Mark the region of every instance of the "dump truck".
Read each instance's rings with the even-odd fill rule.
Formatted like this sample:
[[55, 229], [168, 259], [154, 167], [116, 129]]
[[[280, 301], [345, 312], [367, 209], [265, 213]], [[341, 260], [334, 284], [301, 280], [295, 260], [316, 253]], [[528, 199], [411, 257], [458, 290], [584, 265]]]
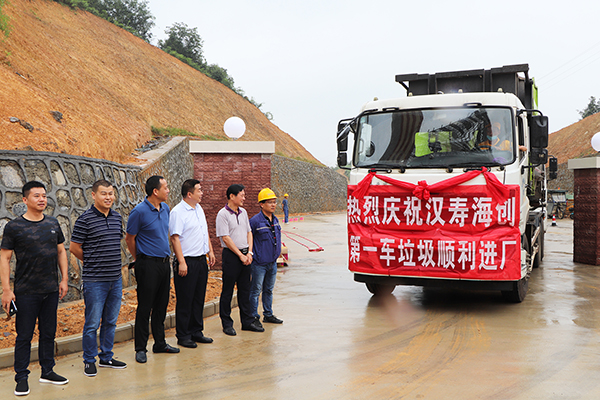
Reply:
[[487, 69], [418, 74], [396, 75], [395, 80], [406, 89], [406, 97], [366, 102], [357, 116], [339, 121], [337, 134], [338, 166], [349, 170], [348, 201], [348, 264], [355, 281], [365, 283], [368, 290], [375, 295], [390, 294], [398, 284], [480, 290], [499, 290], [508, 301], [521, 302], [526, 296], [532, 268], [538, 267], [544, 255], [544, 240], [547, 221], [547, 180], [557, 178], [557, 160], [548, 156], [548, 117], [537, 109], [537, 88], [529, 73], [528, 63]]

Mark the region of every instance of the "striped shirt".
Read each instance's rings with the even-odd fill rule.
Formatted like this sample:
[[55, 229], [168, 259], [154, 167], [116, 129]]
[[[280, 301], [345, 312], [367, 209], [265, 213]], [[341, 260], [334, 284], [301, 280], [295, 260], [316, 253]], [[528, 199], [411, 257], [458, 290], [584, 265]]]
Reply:
[[122, 215], [110, 209], [107, 217], [93, 206], [81, 215], [75, 223], [71, 240], [73, 242], [81, 244], [83, 252], [84, 261], [82, 271], [82, 281], [99, 282], [113, 281], [121, 278], [121, 239], [123, 235]]

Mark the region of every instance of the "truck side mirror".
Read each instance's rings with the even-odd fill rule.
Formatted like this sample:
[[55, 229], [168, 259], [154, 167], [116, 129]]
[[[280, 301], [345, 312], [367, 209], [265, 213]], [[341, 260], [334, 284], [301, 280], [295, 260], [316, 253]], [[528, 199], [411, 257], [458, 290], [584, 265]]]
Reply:
[[541, 148], [532, 148], [531, 151], [530, 160], [530, 164], [535, 165], [539, 165], [546, 164], [548, 161], [548, 153], [547, 149]]
[[351, 132], [351, 125], [348, 120], [343, 120], [338, 123], [338, 131], [336, 139], [337, 145], [338, 154], [337, 161], [338, 166], [343, 169], [351, 169], [346, 165], [348, 164], [347, 160], [348, 140], [348, 136]]
[[556, 157], [552, 157], [550, 158], [549, 159], [549, 175], [548, 180], [552, 180], [557, 179], [558, 163], [558, 161]]
[[530, 130], [530, 143], [532, 148], [538, 148], [540, 149], [548, 147], [548, 117], [541, 115], [530, 115], [528, 119]]
[[347, 167], [347, 153], [343, 152], [339, 152], [338, 154], [337, 161], [339, 167], [343, 169], [346, 169]]

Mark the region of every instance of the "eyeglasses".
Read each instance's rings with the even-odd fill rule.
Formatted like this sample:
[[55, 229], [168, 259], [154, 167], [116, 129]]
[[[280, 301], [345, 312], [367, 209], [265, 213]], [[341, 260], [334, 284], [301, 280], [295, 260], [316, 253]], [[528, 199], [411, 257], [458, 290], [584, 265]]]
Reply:
[[268, 200], [264, 202], [266, 203], [264, 204], [277, 204], [277, 200]]

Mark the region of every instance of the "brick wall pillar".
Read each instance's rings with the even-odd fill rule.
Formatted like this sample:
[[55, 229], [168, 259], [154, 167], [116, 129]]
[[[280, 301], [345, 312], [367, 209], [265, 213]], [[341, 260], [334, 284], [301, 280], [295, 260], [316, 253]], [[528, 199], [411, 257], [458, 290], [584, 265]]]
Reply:
[[257, 200], [258, 194], [261, 189], [271, 186], [271, 158], [275, 147], [274, 142], [220, 141], [190, 141], [190, 149], [194, 162], [194, 178], [201, 182], [203, 193], [201, 204], [205, 212], [209, 229], [209, 233], [217, 261], [214, 269], [221, 269], [221, 246], [216, 234], [215, 222], [217, 213], [227, 203], [226, 190], [231, 184], [238, 183], [245, 186], [246, 200], [243, 207], [251, 217], [260, 211]]
[[574, 217], [573, 238], [573, 257], [575, 262], [593, 265], [600, 265], [600, 157], [569, 160], [569, 169], [574, 170], [574, 206], [575, 212]]

